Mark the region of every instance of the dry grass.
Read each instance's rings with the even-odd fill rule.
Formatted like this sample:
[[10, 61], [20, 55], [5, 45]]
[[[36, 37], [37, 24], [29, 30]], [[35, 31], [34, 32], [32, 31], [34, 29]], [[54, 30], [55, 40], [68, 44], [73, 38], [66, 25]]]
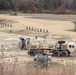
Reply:
[[53, 65], [49, 68], [48, 69], [44, 68], [45, 69], [41, 68], [35, 68], [28, 66], [26, 67], [25, 65], [27, 64], [24, 65], [16, 64], [16, 61], [15, 64], [7, 64], [3, 63], [5, 64], [0, 64], [0, 75], [76, 75], [75, 70], [72, 66], [67, 66], [59, 65], [55, 66]]
[[2, 59], [2, 62], [0, 64], [0, 75], [76, 75], [76, 66], [75, 68], [76, 65], [74, 64], [68, 64], [64, 65], [54, 62], [52, 62], [50, 68], [34, 68], [33, 66], [33, 62], [32, 61], [26, 62], [23, 63], [25, 64], [18, 63], [18, 55], [15, 55], [18, 53], [15, 53], [14, 60], [14, 62], [10, 63], [4, 61], [4, 57], [5, 59], [4, 55], [4, 51], [2, 51], [2, 57], [0, 58], [0, 62]]

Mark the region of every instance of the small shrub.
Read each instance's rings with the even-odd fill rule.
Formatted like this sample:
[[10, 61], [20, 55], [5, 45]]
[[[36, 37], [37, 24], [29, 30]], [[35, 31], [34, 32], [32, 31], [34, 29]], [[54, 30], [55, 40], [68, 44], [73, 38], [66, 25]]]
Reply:
[[70, 10], [66, 10], [66, 14], [76, 14], [76, 11]]
[[17, 16], [19, 14], [16, 12], [12, 12], [11, 15], [13, 15]]

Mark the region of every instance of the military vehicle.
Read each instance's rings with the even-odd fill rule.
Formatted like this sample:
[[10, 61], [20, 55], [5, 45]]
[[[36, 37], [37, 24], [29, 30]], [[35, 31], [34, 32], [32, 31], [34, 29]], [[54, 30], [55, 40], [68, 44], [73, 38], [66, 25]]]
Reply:
[[76, 51], [76, 43], [75, 42], [71, 42], [61, 41], [57, 41], [56, 44], [51, 47], [49, 47], [53, 50], [51, 52], [54, 54], [52, 55], [58, 57], [61, 56], [65, 57], [69, 56]]
[[63, 41], [59, 40], [61, 41], [56, 41], [56, 43], [52, 44], [51, 45], [51, 40], [50, 42], [50, 43], [49, 43], [42, 39], [41, 40], [39, 39], [33, 39], [28, 38], [24, 39], [27, 40], [25, 42], [26, 46], [25, 44], [25, 49], [29, 50], [28, 51], [28, 54], [33, 56], [37, 54], [38, 53], [46, 54], [47, 53], [52, 53], [53, 56], [58, 57], [60, 56], [65, 57], [69, 56], [74, 52], [76, 51], [76, 43], [74, 42], [69, 42]]

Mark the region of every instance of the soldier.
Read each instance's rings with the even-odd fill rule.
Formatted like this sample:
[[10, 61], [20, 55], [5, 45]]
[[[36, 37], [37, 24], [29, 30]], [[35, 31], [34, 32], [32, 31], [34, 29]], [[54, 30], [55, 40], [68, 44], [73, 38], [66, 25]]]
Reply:
[[36, 40], [38, 37], [36, 33], [35, 38]]
[[47, 55], [40, 54], [36, 54], [34, 58], [34, 67], [40, 66], [42, 68], [47, 68], [51, 66], [51, 56]]
[[20, 38], [21, 41], [19, 42], [19, 46], [21, 50], [25, 49], [25, 45], [26, 47], [25, 43], [25, 39], [24, 38]]

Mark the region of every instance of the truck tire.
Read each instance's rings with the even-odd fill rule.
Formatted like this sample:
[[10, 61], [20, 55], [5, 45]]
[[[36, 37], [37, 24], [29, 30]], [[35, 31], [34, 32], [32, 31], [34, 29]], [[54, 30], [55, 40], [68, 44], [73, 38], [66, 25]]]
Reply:
[[60, 55], [60, 51], [54, 51], [53, 54], [54, 57], [59, 57]]
[[69, 54], [68, 51], [62, 51], [61, 54], [62, 57], [66, 57], [70, 55]]
[[35, 56], [35, 51], [34, 50], [30, 50], [28, 53], [29, 55], [34, 56]]

